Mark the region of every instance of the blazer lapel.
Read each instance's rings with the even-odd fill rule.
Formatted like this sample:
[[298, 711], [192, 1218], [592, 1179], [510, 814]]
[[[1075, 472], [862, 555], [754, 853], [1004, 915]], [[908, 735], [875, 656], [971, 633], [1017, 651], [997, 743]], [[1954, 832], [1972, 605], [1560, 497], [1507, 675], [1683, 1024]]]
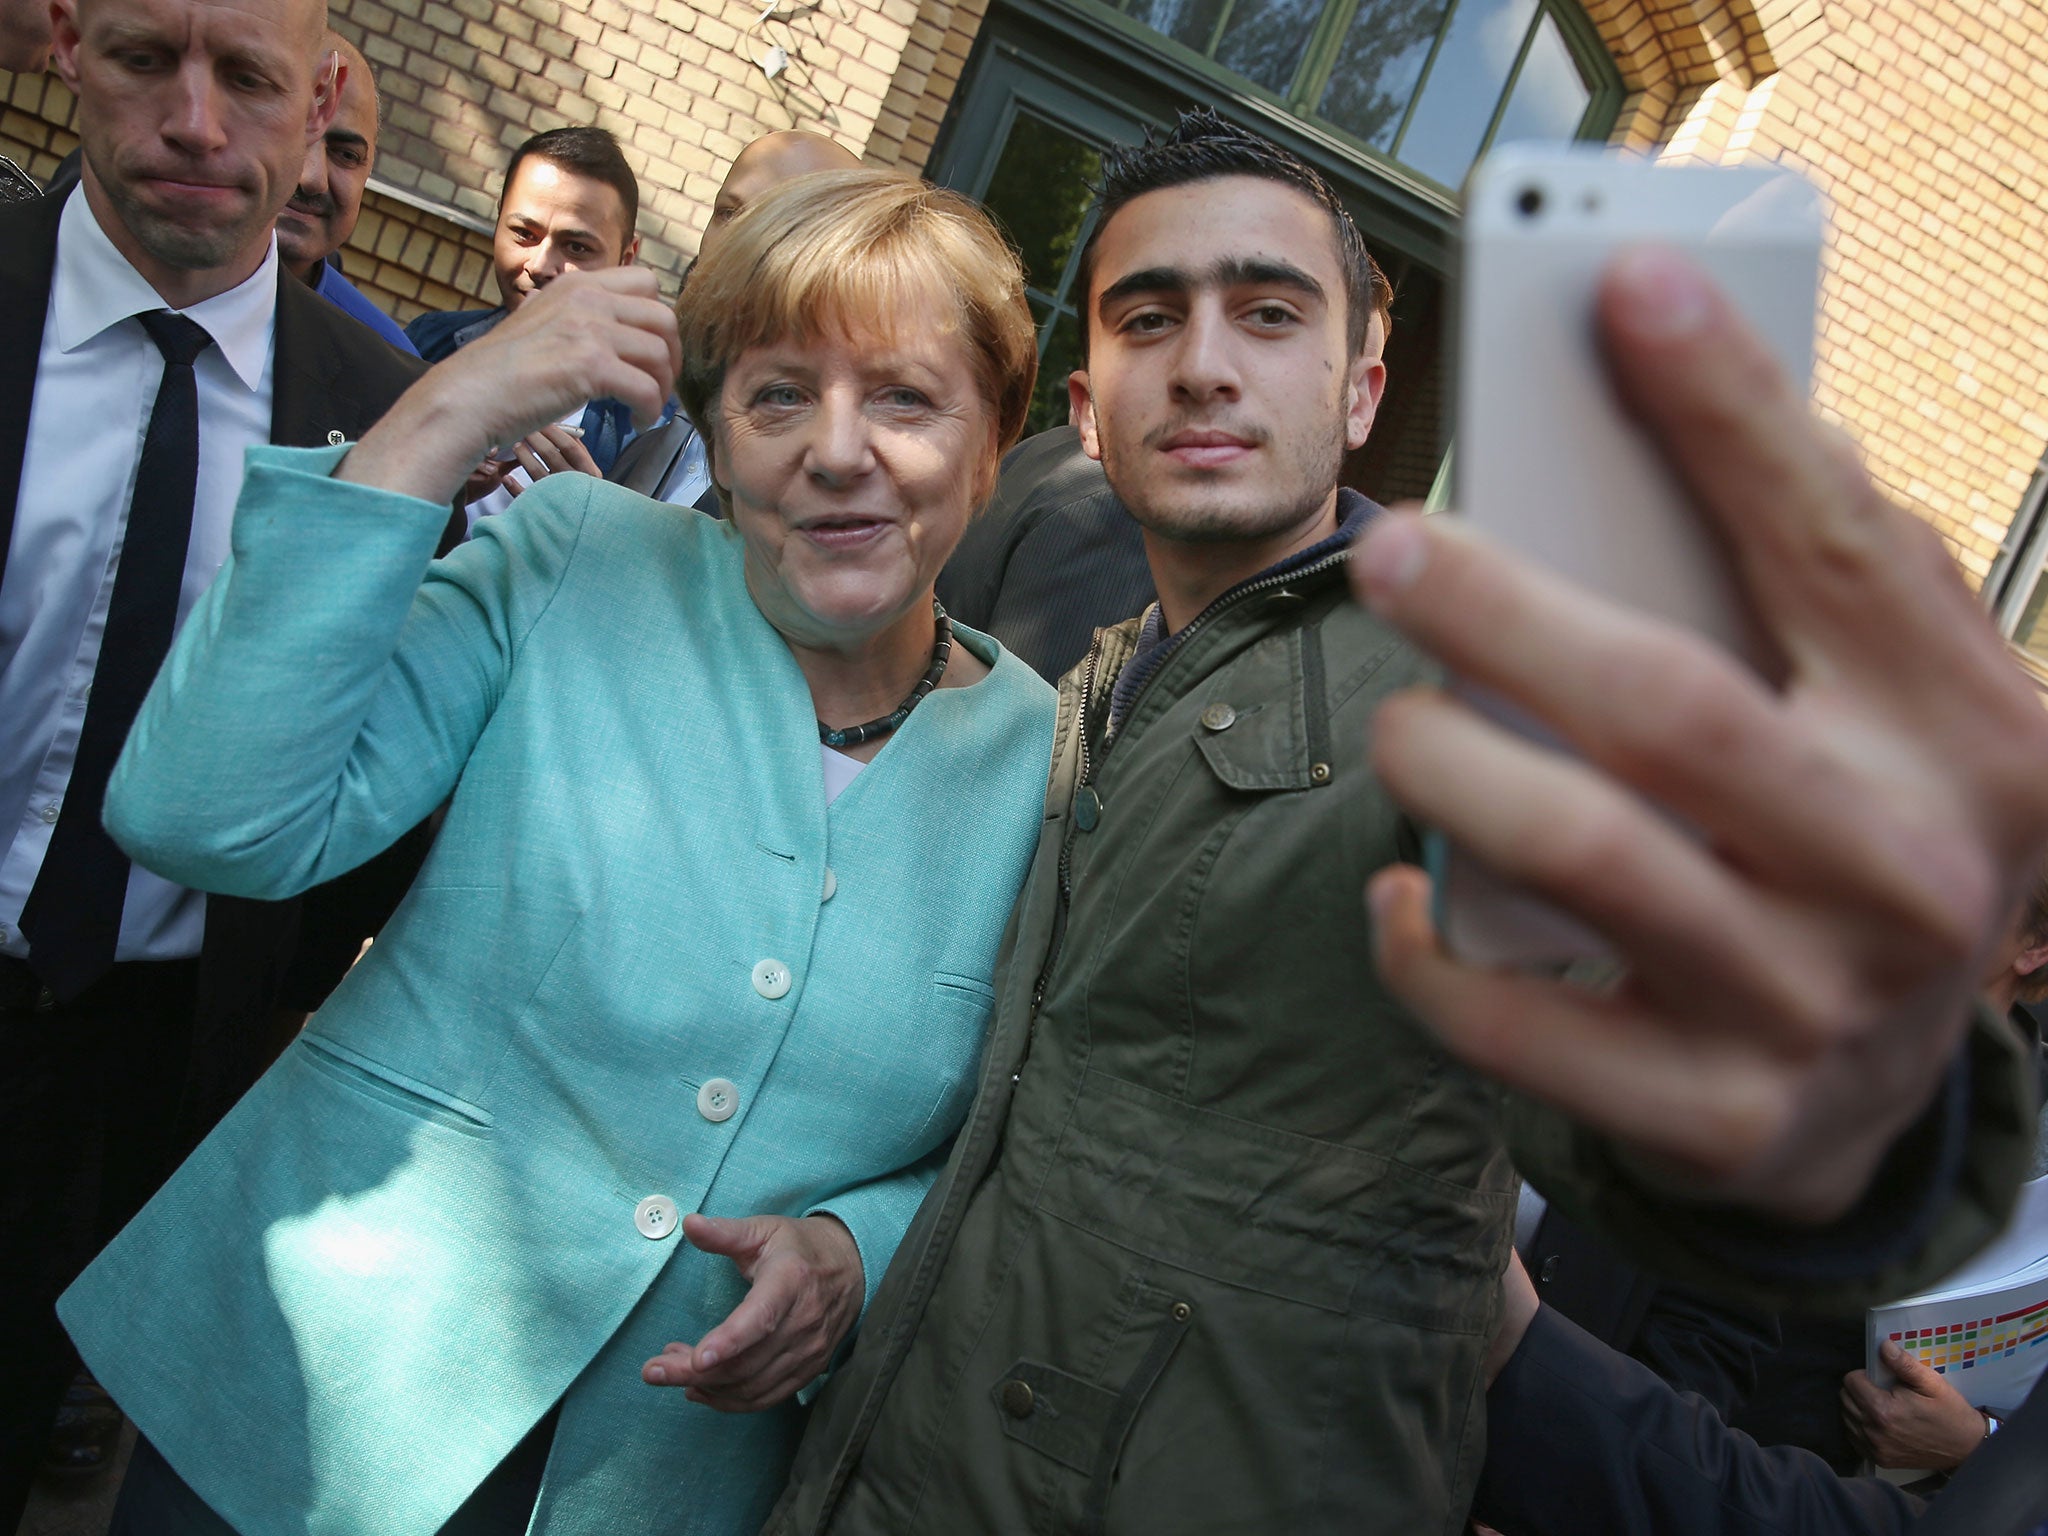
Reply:
[[365, 425], [354, 392], [347, 387], [343, 358], [329, 345], [330, 331], [315, 322], [311, 306], [328, 303], [297, 279], [280, 263], [274, 339], [272, 445], [292, 447], [323, 446], [359, 436]]
[[42, 334], [47, 316], [55, 261], [58, 224], [64, 199], [59, 196], [10, 207], [0, 222], [0, 579], [4, 576], [19, 493]]

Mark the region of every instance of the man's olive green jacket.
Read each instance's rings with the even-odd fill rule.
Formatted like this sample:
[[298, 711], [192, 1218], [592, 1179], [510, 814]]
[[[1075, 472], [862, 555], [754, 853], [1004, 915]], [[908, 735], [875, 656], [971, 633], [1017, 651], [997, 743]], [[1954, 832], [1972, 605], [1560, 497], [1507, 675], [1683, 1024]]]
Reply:
[[[1340, 554], [1294, 575], [1235, 590], [1198, 618], [1107, 741], [1110, 686], [1134, 648], [1137, 621], [1106, 632], [1063, 688], [1052, 775], [1035, 863], [1007, 933], [991, 1040], [969, 1122], [882, 1283], [850, 1359], [826, 1387], [769, 1530], [775, 1536], [991, 1536], [1100, 1532], [1457, 1535], [1484, 1452], [1483, 1353], [1494, 1326], [1517, 1186], [1502, 1123], [1525, 1119], [1544, 1165], [1527, 1169], [1552, 1198], [1635, 1240], [1633, 1249], [1713, 1279], [1714, 1259], [1608, 1168], [1604, 1150], [1465, 1071], [1389, 996], [1373, 970], [1361, 891], [1372, 870], [1419, 854], [1414, 833], [1363, 765], [1362, 746], [1378, 700], [1426, 677], [1422, 659], [1347, 597]], [[1988, 1235], [2020, 1175], [2029, 1128], [2002, 1123], [1984, 1138], [1937, 1238], [1883, 1283], [1898, 1288]], [[1979, 1098], [2025, 1114], [2015, 1052], [1979, 1075]]]

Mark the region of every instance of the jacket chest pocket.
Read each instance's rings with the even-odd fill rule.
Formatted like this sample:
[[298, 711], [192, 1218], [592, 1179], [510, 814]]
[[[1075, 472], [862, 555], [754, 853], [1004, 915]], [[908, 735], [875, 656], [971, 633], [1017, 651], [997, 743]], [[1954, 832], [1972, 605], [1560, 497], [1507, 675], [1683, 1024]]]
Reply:
[[1333, 766], [1320, 629], [1313, 626], [1284, 632], [1208, 680], [1182, 706], [1192, 708], [1194, 742], [1211, 773], [1227, 789], [1251, 792], [1296, 791], [1319, 787], [1332, 780]]

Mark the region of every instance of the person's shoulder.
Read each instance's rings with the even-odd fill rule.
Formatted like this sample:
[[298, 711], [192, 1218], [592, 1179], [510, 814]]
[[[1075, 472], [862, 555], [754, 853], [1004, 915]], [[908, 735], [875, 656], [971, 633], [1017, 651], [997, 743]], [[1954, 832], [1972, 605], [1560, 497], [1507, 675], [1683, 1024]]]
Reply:
[[350, 389], [386, 405], [426, 371], [426, 365], [418, 358], [398, 350], [355, 315], [296, 279], [280, 282], [280, 334], [291, 334], [312, 353], [327, 351], [342, 360]]
[[338, 266], [329, 261], [321, 264], [321, 280], [316, 292], [367, 327], [381, 339], [407, 356], [417, 356], [417, 350], [402, 328], [381, 308], [355, 285]]
[[593, 563], [622, 563], [629, 569], [662, 580], [672, 580], [678, 567], [739, 565], [739, 539], [729, 524], [691, 508], [667, 504], [622, 486], [588, 475], [551, 475], [522, 493], [504, 516], [527, 515], [571, 516], [582, 520], [581, 543]]
[[455, 350], [455, 335], [465, 327], [486, 318], [495, 312], [492, 308], [466, 311], [429, 312], [418, 316], [405, 327], [405, 333], [421, 357], [429, 363], [442, 361]]
[[47, 281], [54, 258], [58, 227], [66, 197], [47, 195], [41, 198], [14, 203], [0, 203], [0, 279], [11, 281], [34, 279]]
[[1023, 518], [1038, 515], [1098, 496], [1114, 503], [1102, 465], [1084, 451], [1077, 428], [1069, 425], [1047, 430], [1020, 443], [1005, 456], [999, 471], [996, 495], [988, 515], [999, 518]]

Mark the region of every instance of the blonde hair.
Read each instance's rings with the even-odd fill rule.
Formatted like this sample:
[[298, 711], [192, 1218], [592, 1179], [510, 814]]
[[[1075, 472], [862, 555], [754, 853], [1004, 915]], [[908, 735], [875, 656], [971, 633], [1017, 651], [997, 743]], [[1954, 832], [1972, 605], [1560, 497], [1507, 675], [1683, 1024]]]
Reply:
[[726, 370], [747, 349], [787, 338], [808, 341], [832, 332], [860, 335], [952, 299], [956, 326], [972, 351], [982, 397], [995, 423], [998, 456], [1020, 438], [1037, 376], [1036, 340], [1017, 254], [978, 203], [900, 172], [858, 169], [815, 173], [792, 179], [746, 204], [716, 248], [692, 269], [677, 305], [683, 362], [676, 389], [684, 409], [715, 454], [713, 419]]

